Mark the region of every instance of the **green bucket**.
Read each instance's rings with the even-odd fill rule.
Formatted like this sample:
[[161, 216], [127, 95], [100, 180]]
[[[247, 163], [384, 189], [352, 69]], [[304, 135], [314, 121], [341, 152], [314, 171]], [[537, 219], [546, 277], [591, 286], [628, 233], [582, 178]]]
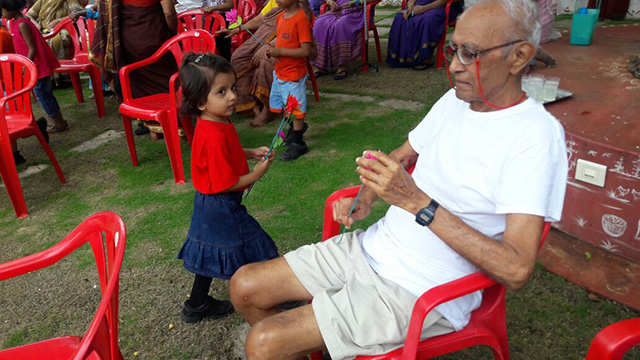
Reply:
[[599, 9], [587, 9], [587, 14], [581, 14], [577, 12], [573, 14], [570, 38], [570, 45], [590, 45], [594, 31], [599, 15]]

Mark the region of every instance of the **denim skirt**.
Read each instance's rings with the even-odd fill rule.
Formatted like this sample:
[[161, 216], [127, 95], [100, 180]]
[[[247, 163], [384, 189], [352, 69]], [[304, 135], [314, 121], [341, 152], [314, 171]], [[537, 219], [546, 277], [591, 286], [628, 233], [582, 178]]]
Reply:
[[190, 228], [186, 239], [177, 257], [183, 260], [184, 268], [197, 275], [228, 279], [244, 264], [271, 259], [278, 256], [278, 251], [274, 242], [253, 217], [248, 214], [245, 206], [241, 204], [243, 192], [237, 192], [214, 194], [203, 194], [196, 190], [194, 201], [194, 209]]

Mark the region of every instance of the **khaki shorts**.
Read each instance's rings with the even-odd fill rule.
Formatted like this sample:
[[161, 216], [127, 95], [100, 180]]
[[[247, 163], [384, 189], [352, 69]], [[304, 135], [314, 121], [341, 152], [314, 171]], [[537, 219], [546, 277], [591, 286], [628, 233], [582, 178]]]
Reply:
[[[332, 359], [348, 359], [360, 355], [373, 355], [386, 353], [402, 346], [407, 334], [411, 313], [417, 298], [413, 295], [394, 283], [378, 276], [369, 265], [357, 237], [361, 230], [354, 233], [346, 233], [339, 244], [339, 235], [324, 242], [305, 246], [284, 255], [289, 266], [303, 285], [314, 297], [312, 304], [316, 320], [329, 353]], [[422, 339], [452, 332], [454, 328], [441, 314], [434, 310], [427, 315], [422, 332]]]

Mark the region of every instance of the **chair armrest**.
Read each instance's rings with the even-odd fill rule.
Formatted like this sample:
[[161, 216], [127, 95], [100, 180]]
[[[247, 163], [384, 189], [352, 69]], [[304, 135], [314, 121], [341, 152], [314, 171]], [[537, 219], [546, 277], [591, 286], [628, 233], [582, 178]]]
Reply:
[[339, 199], [344, 198], [355, 198], [359, 190], [360, 186], [354, 186], [352, 187], [338, 190], [331, 194], [327, 199], [325, 203], [324, 216], [322, 239], [323, 241], [334, 236], [338, 234], [340, 230], [340, 224], [333, 220], [333, 206]]
[[586, 360], [620, 359], [632, 348], [640, 343], [640, 318], [636, 318], [615, 323], [606, 327], [597, 334], [590, 345], [586, 358]]
[[168, 47], [163, 45], [153, 55], [148, 58], [139, 61], [125, 66], [121, 68], [119, 73], [123, 98], [123, 103], [127, 103], [133, 100], [129, 78], [131, 71], [138, 69], [151, 64], [158, 60], [168, 51]]
[[73, 22], [70, 18], [67, 17], [59, 22], [50, 33], [46, 34], [43, 34], [43, 38], [46, 40], [49, 40], [56, 36], [64, 29], [70, 24], [74, 23]]
[[413, 308], [408, 331], [402, 355], [402, 359], [415, 359], [420, 340], [420, 336], [426, 315], [436, 307], [441, 304], [446, 302], [498, 284], [480, 271], [458, 279], [435, 287], [427, 291], [419, 297]]

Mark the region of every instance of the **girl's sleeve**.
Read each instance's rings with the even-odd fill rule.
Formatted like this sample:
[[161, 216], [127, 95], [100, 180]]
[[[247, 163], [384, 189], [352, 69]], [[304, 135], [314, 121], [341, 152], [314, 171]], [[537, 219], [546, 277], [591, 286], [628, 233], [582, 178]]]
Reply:
[[212, 186], [212, 190], [215, 192], [221, 192], [231, 187], [237, 183], [239, 179], [239, 175], [235, 171], [229, 162], [230, 154], [228, 147], [224, 146], [212, 146], [207, 149], [207, 164]]

